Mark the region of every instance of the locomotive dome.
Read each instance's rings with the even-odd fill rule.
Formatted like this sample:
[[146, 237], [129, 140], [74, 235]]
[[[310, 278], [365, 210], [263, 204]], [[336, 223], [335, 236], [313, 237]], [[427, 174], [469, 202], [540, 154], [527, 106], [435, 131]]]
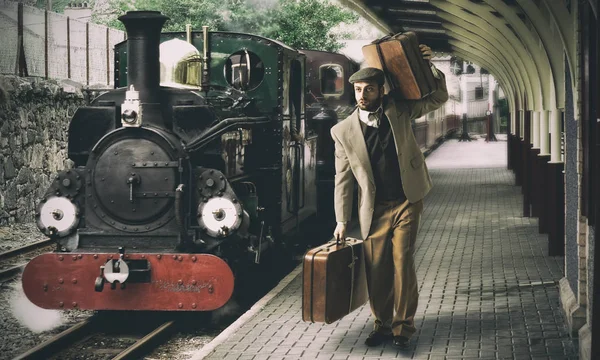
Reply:
[[179, 88], [198, 88], [200, 85], [200, 80], [202, 72], [202, 59], [199, 51], [191, 44], [180, 39], [171, 39], [160, 44], [159, 52], [160, 70], [160, 86]]

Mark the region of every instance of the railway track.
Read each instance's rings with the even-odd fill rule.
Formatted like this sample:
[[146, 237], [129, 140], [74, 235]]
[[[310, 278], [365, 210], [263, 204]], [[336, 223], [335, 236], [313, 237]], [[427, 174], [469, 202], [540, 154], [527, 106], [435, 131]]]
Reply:
[[48, 239], [47, 240], [43, 240], [0, 253], [0, 282], [4, 282], [13, 279], [22, 272], [27, 262], [33, 257], [45, 252], [51, 251], [54, 244], [52, 240]]
[[22, 354], [14, 358], [15, 360], [34, 359], [92, 359], [96, 360], [105, 359], [119, 360], [132, 359], [139, 359], [146, 355], [162, 344], [173, 334], [181, 320], [175, 318], [169, 319], [162, 316], [151, 316], [139, 314], [134, 315], [116, 312], [105, 314], [99, 313], [77, 324]]

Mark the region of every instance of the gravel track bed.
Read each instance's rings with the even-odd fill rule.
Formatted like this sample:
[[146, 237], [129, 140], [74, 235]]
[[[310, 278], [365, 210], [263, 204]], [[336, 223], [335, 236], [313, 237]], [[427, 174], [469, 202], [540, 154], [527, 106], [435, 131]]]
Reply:
[[22, 254], [8, 259], [0, 260], [0, 270], [5, 270], [12, 267], [24, 264], [28, 262], [39, 255], [50, 252], [54, 250], [55, 246], [46, 246], [48, 247], [41, 248], [28, 253]]
[[221, 330], [215, 330], [211, 331], [197, 331], [199, 332], [189, 334], [185, 333], [177, 333], [167, 342], [146, 356], [143, 360], [188, 360], [203, 347], [211, 341], [219, 334]]
[[[88, 311], [77, 311], [63, 312], [56, 310], [50, 310], [42, 309], [32, 304], [24, 295], [21, 284], [21, 276], [0, 284], [0, 359], [11, 359], [48, 339], [90, 316], [94, 312]], [[0, 227], [0, 253], [42, 240], [47, 238], [41, 233], [35, 224], [17, 224]], [[39, 249], [32, 253], [21, 255], [13, 259], [0, 262], [0, 268], [5, 268], [22, 264], [35, 256], [52, 250], [53, 246], [47, 248]]]
[[22, 224], [16, 224], [0, 227], [0, 252], [3, 252], [42, 240], [46, 240], [48, 238], [43, 234], [42, 234], [36, 225], [32, 223], [26, 223]]
[[56, 310], [49, 310], [40, 308], [32, 304], [25, 296], [22, 289], [20, 276], [13, 280], [0, 284], [0, 359], [10, 359], [32, 348], [91, 316], [93, 312], [76, 310], [67, 312]]
[[103, 334], [101, 333], [93, 335], [89, 338], [72, 345], [67, 349], [54, 356], [48, 358], [48, 360], [61, 360], [65, 359], [74, 360], [110, 360], [127, 348], [135, 343], [139, 339], [131, 337], [124, 337], [112, 336], [109, 334]]

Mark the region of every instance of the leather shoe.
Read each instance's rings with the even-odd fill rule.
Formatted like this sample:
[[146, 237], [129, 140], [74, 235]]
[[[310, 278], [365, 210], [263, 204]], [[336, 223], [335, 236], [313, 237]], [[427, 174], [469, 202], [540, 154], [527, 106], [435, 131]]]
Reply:
[[372, 331], [369, 335], [365, 342], [366, 345], [370, 347], [381, 345], [384, 342], [392, 338], [392, 334], [385, 334], [381, 332], [377, 331]]
[[393, 339], [393, 346], [402, 349], [407, 349], [409, 348], [410, 340], [409, 338], [402, 336], [394, 336]]

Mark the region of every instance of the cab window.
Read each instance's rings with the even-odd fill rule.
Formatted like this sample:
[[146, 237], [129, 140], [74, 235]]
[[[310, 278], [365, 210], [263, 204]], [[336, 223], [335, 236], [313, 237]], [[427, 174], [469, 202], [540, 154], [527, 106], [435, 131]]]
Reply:
[[342, 94], [344, 89], [343, 74], [343, 69], [340, 65], [332, 64], [328, 64], [326, 65], [322, 65], [319, 70], [319, 74], [321, 87], [321, 93], [324, 95], [338, 95]]
[[254, 53], [246, 50], [241, 50], [230, 55], [225, 64], [225, 77], [229, 85], [239, 90], [244, 91], [251, 90], [257, 87], [262, 81], [264, 77], [264, 64], [260, 57]]

